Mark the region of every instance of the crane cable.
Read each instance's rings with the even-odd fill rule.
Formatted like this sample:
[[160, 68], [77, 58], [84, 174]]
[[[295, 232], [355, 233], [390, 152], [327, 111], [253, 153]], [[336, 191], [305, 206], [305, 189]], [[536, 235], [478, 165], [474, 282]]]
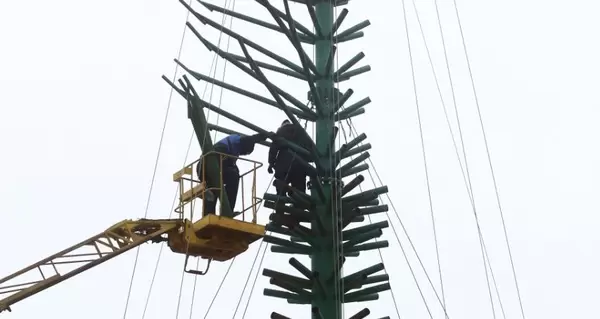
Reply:
[[[473, 210], [480, 243], [480, 247], [486, 282], [493, 318], [496, 319], [496, 313], [492, 293], [490, 280], [487, 269], [488, 265], [493, 276], [493, 271], [488, 259], [486, 261], [486, 247], [482, 232], [480, 223], [475, 204], [472, 188], [471, 178], [466, 154], [460, 121], [458, 115], [458, 110], [455, 103], [454, 103], [458, 125], [463, 154], [465, 162], [466, 179], [468, 182], [467, 189]], [[420, 19], [414, 0], [412, 0], [413, 5], [423, 40], [432, 70], [439, 95], [445, 110], [445, 106], [433, 64]], [[415, 82], [415, 96], [417, 95], [416, 84]], [[421, 121], [419, 118], [419, 126], [421, 129]], [[450, 120], [446, 117], [448, 124]], [[453, 140], [455, 139], [452, 133], [451, 133]], [[465, 173], [463, 170], [463, 177], [465, 177]], [[496, 286], [496, 291], [499, 297], [498, 291]], [[500, 302], [502, 310], [503, 310], [502, 304]], [[415, 81], [413, 75], [413, 83]], [[460, 156], [459, 158], [459, 165], [460, 163]]]
[[[496, 197], [504, 233], [505, 240], [507, 247], [513, 275], [515, 286], [520, 307], [521, 314], [523, 319], [525, 318], [524, 310], [518, 282], [513, 258], [505, 221], [496, 180], [488, 144], [486, 136], [477, 93], [472, 72], [470, 60], [468, 56], [468, 52], [458, 8], [456, 0], [453, 0], [460, 33], [468, 69], [476, 106], [485, 146], [489, 164]], [[437, 0], [435, 2], [437, 11]], [[438, 15], [438, 21], [439, 19], [439, 13]]]
[[[448, 56], [437, 1], [435, 1], [436, 13], [437, 20], [441, 36], [442, 46], [444, 51], [445, 63], [448, 74], [456, 118], [458, 126], [460, 140], [462, 145], [463, 156], [465, 160], [466, 175], [461, 162], [460, 157], [445, 105], [439, 84], [425, 36], [414, 0], [413, 4], [423, 40], [427, 53], [437, 88], [444, 111], [450, 132], [463, 177], [475, 216], [478, 227], [478, 231], [482, 248], [483, 260], [487, 278], [487, 268], [484, 264], [487, 262], [498, 301], [503, 318], [506, 318], [506, 316], [496, 280], [482, 232], [479, 227], [472, 187], [471, 186], [465, 147], [463, 139], [461, 126], [457, 108], [454, 87], [452, 77], [449, 66]], [[473, 87], [479, 117], [491, 171], [495, 189], [503, 227], [514, 279], [523, 318], [524, 316], [520, 294], [519, 290], [507, 233], [502, 211], [490, 155], [484, 128], [480, 112], [472, 75], [470, 72], [471, 78], [471, 83]], [[470, 71], [470, 62], [467, 55], [464, 37], [456, 3], [454, 3], [468, 66]], [[490, 298], [493, 306], [493, 300], [490, 293]], [[488, 278], [488, 291], [490, 285]]]
[[[245, 283], [241, 294], [238, 300], [233, 317], [237, 314], [242, 299], [256, 262], [261, 248], [264, 243], [262, 238], [256, 254]], [[219, 285], [217, 290], [213, 296], [208, 309], [206, 310], [204, 318], [206, 318], [223, 285], [232, 266], [235, 259], [234, 257], [227, 270], [224, 276]], [[266, 254], [266, 250], [269, 244], [267, 243], [264, 247], [263, 252], [251, 289], [252, 289], [247, 303], [242, 316], [244, 317], [248, 308], [249, 303], [256, 281], [260, 268], [264, 260]], [[190, 319], [191, 319], [194, 301], [195, 288], [196, 284], [196, 279], [195, 277], [194, 288], [194, 292], [192, 296], [192, 301], [190, 313]], [[265, 192], [269, 190], [272, 183], [275, 177], [273, 176]], [[291, 169], [291, 164], [286, 173], [285, 180], [287, 178]], [[263, 203], [262, 201], [258, 206], [257, 211], [259, 211]], [[305, 121], [304, 129], [306, 130], [308, 120]], [[233, 0], [233, 11], [235, 7], [235, 0]], [[221, 94], [220, 99], [221, 101], [223, 91], [221, 88]], [[277, 206], [279, 199], [278, 199], [274, 206]], [[229, 42], [228, 40], [227, 51], [229, 47]], [[180, 298], [181, 296], [181, 288], [180, 290]], [[183, 284], [183, 278], [181, 284]], [[231, 29], [231, 23], [230, 26]]]
[[[162, 144], [164, 139], [164, 134], [165, 132], [173, 94], [173, 90], [171, 87], [168, 100], [159, 142], [150, 185], [149, 188], [145, 209], [144, 218], [148, 218], [147, 217], [149, 210], [149, 206], [154, 184], [159, 160], [162, 148]], [[125, 319], [127, 314], [130, 299], [132, 290], [133, 282], [135, 275], [139, 258], [140, 246], [136, 247], [136, 254], [134, 264], [130, 281], [123, 315], [123, 319]], [[182, 35], [180, 45], [178, 51], [178, 59], [181, 55], [186, 31], [186, 27], [185, 26]], [[173, 74], [173, 80], [175, 79], [178, 69], [177, 65]], [[186, 23], [189, 19], [190, 13], [188, 10], [186, 17]]]
[[[399, 319], [401, 318], [399, 309], [395, 295], [393, 289], [390, 289], [392, 299], [395, 309], [397, 315]], [[348, 139], [344, 128], [343, 123], [339, 123], [344, 137], [345, 143], [348, 143]], [[383, 256], [381, 250], [381, 248], [377, 248], [381, 262], [384, 263]], [[371, 214], [368, 214], [367, 217], [370, 225], [372, 223]], [[361, 193], [363, 192], [362, 184], [359, 184], [358, 186]], [[426, 303], [424, 296], [420, 289], [419, 290], [424, 301]], [[384, 268], [384, 273], [388, 275], [387, 269]], [[351, 160], [354, 160], [354, 155], [350, 156]], [[357, 177], [360, 175], [356, 172], [355, 177]], [[414, 277], [416, 283], [418, 286], [418, 282], [416, 282], [416, 277]], [[377, 242], [377, 238], [374, 238], [374, 241]], [[374, 181], [372, 178], [373, 185], [375, 185]], [[409, 267], [411, 271], [411, 273], [413, 268]], [[342, 106], [342, 110], [346, 108]], [[350, 135], [352, 135], [352, 131], [350, 131]], [[405, 251], [402, 249], [403, 253]], [[414, 276], [414, 271], [412, 275]]]
[[[248, 309], [254, 290], [256, 282], [266, 254], [266, 250], [269, 244], [267, 242], [263, 249], [263, 254], [258, 265], [257, 270], [253, 279], [253, 282], [250, 288], [250, 293], [241, 318], [244, 318]], [[261, 243], [258, 249], [249, 274], [247, 278], [241, 295], [236, 306], [234, 314], [231, 318], [235, 318], [243, 297], [244, 291], [245, 291], [255, 264], [260, 253], [260, 249], [264, 241], [261, 240]], [[286, 174], [286, 180], [291, 168], [291, 163]], [[306, 120], [304, 126], [304, 131], [307, 128], [308, 120]], [[314, 105], [310, 108], [313, 109]], [[274, 175], [271, 181], [273, 181]], [[275, 203], [275, 207], [278, 205]]]
[[[495, 317], [495, 312], [491, 286], [493, 285], [498, 298], [503, 317], [505, 318], [503, 306], [495, 279], [494, 273], [487, 252], [487, 247], [484, 240], [474, 200], [469, 169], [463, 137], [461, 125], [458, 113], [453, 85], [451, 87], [455, 112], [463, 154], [465, 161], [465, 167], [463, 168], [455, 138], [449, 119], [447, 110], [440, 87], [438, 79], [424, 32], [415, 1], [412, 1], [413, 6], [421, 35], [425, 48], [440, 100], [453, 143], [459, 164], [473, 211], [477, 228], [480, 244], [482, 259], [490, 302], [494, 319]], [[431, 200], [431, 194], [429, 186], [429, 180], [427, 177], [429, 198], [430, 202], [432, 223], [440, 280], [442, 299], [445, 306], [445, 298], [438, 244], [435, 222]], [[425, 147], [423, 141], [423, 137], [421, 120], [419, 114], [419, 124], [423, 154], [425, 159]], [[493, 284], [490, 284], [490, 280], [487, 271], [488, 265], [489, 267]], [[447, 59], [447, 51], [443, 39], [444, 47], [444, 52]], [[450, 76], [448, 61], [446, 59], [446, 65]], [[427, 176], [427, 165], [425, 160], [426, 172]], [[441, 23], [439, 23], [440, 30], [442, 30]]]
[[[226, 278], [235, 260], [235, 256], [231, 262], [222, 281], [217, 290], [213, 299], [212, 300], [204, 318], [208, 315], [208, 313]], [[198, 277], [196, 275], [194, 279], [192, 295], [191, 299], [190, 312], [189, 319], [192, 319], [193, 310]], [[220, 109], [223, 98], [224, 87], [220, 87], [219, 99], [217, 104]], [[225, 79], [227, 69], [228, 61], [224, 60], [222, 83]], [[225, 24], [226, 16], [227, 15], [223, 14], [223, 18], [221, 26], [220, 35], [221, 38], [223, 31], [223, 27]], [[231, 37], [232, 36], [228, 36], [227, 40], [226, 51], [224, 52], [229, 52]], [[231, 11], [235, 13], [235, 8], [236, 0], [232, 0]], [[230, 17], [229, 29], [232, 30], [233, 21], [233, 17]], [[214, 81], [211, 87], [210, 99], [212, 102], [212, 97], [214, 86]], [[216, 125], [218, 125], [220, 117], [220, 113], [217, 113]], [[213, 140], [216, 140], [217, 132], [215, 129]], [[196, 268], [198, 268], [199, 262], [201, 260], [197, 259]], [[227, 0], [225, 0], [225, 9], [227, 6]], [[218, 63], [216, 52], [214, 56]], [[215, 65], [215, 74], [217, 68]], [[230, 208], [233, 210], [233, 207]], [[219, 43], [220, 45], [220, 38]]]
[[[184, 279], [185, 279], [185, 263], [182, 271], [176, 313], [176, 318], [178, 318], [182, 296]], [[220, 26], [217, 47], [220, 47], [227, 16], [228, 15], [224, 14]], [[190, 307], [190, 319], [193, 311], [194, 300], [197, 281], [197, 277], [195, 275], [192, 295], [192, 299]], [[215, 64], [213, 79], [215, 78], [218, 62], [217, 51], [213, 55], [213, 61]], [[212, 96], [214, 88], [214, 80], [212, 80], [210, 84], [211, 88], [209, 99], [212, 103]], [[202, 139], [205, 140], [209, 130], [208, 126], [206, 126]], [[221, 109], [221, 104], [223, 89], [222, 87], [218, 105]], [[228, 52], [231, 37], [228, 37], [227, 47], [226, 52]], [[225, 76], [227, 61], [225, 61], [223, 76], [224, 81]], [[209, 84], [207, 81], [203, 94], [203, 99]], [[186, 245], [186, 256], [189, 248], [189, 241]], [[196, 268], [198, 268], [200, 259], [198, 257], [196, 264]], [[220, 118], [218, 112], [217, 117], [216, 124], [218, 124]], [[232, 5], [235, 9], [235, 0], [232, 0]], [[207, 116], [207, 122], [209, 121], [210, 109]], [[230, 20], [230, 28], [233, 21], [233, 16]], [[225, 9], [229, 0], [225, 0]], [[191, 214], [193, 214], [193, 202], [192, 205]], [[216, 138], [216, 132], [215, 130], [215, 140]]]
[[[174, 89], [171, 87], [163, 126], [153, 173], [152, 180], [146, 205], [146, 211], [144, 217], [145, 219], [148, 214], [148, 209], [156, 174], [159, 159], [161, 151], [164, 134], [166, 127]], [[144, 318], [147, 310], [158, 267], [161, 259], [164, 243], [161, 245], [153, 274], [146, 300], [142, 316]], [[137, 250], [127, 298], [123, 318], [125, 319], [127, 312], [130, 298], [139, 255], [139, 246]], [[178, 52], [178, 60], [180, 59], [187, 29], [185, 24], [184, 27]], [[193, 130], [189, 140], [183, 167], [187, 161], [194, 135]], [[177, 190], [176, 190], [170, 214], [170, 218], [172, 217], [177, 197]], [[176, 65], [172, 81], [174, 83], [180, 65]], [[216, 60], [216, 53], [214, 53], [210, 69], [212, 72], [212, 68]], [[186, 24], [189, 20], [190, 12], [188, 9], [186, 16]], [[209, 83], [207, 82], [204, 89], [203, 96], [204, 98]], [[210, 116], [210, 110], [207, 111], [207, 120]], [[219, 38], [219, 44], [222, 36], [222, 29]], [[224, 18], [220, 27], [224, 26]], [[214, 81], [211, 83], [214, 88]], [[188, 1], [190, 6], [192, 1]], [[211, 91], [211, 101], [212, 99], [212, 89]], [[214, 71], [216, 74], [216, 66]]]
[[[433, 318], [430, 310], [420, 285], [417, 280], [416, 275], [410, 263], [405, 249], [394, 226], [388, 213], [386, 211], [386, 216], [390, 223], [389, 224], [398, 243], [411, 274], [427, 310], [430, 318]], [[396, 215], [405, 234], [423, 270], [437, 298], [445, 313], [447, 312], [432, 282], [428, 272], [424, 266], [418, 253], [412, 241], [411, 237], [408, 233], [394, 206], [388, 193], [386, 197]], [[378, 175], [371, 159], [368, 159], [370, 165], [368, 172], [371, 180], [374, 186], [377, 185], [371, 172], [371, 166], [378, 177]], [[349, 124], [351, 131], [354, 130], [354, 135], [358, 136], [358, 133], [350, 119]], [[381, 248], [376, 249], [381, 253]], [[393, 299], [394, 301], [393, 291], [391, 291]], [[397, 311], [398, 317], [400, 317], [398, 309]], [[380, 255], [382, 262], [384, 258]], [[361, 141], [359, 145], [364, 144]], [[382, 184], [380, 179], [380, 184]]]
[[[332, 225], [333, 233], [339, 238], [334, 238], [332, 245], [336, 252], [333, 257], [334, 271], [337, 273], [335, 277], [340, 279], [336, 284], [336, 288], [335, 295], [342, 306], [341, 307], [341, 318], [345, 317], [345, 306], [344, 302], [345, 292], [345, 287], [343, 277], [343, 265], [345, 261], [343, 242], [344, 241], [343, 234], [339, 221], [343, 220], [343, 212], [341, 208], [342, 196], [341, 189], [336, 189], [336, 199], [332, 201], [332, 211], [335, 217], [332, 220]], [[337, 160], [335, 157], [335, 139], [329, 147], [331, 168], [331, 172], [335, 174], [333, 178], [332, 187], [334, 189], [342, 185], [341, 171], [338, 177], [336, 173], [336, 168], [335, 164]], [[335, 54], [335, 69], [339, 69], [339, 57], [342, 51], [337, 51]], [[334, 16], [338, 17], [338, 9], [333, 0], [329, 0], [334, 10]], [[334, 80], [336, 91], [334, 92], [339, 92], [339, 73], [338, 78]], [[333, 105], [337, 106], [339, 102], [337, 94], [333, 97]], [[338, 144], [341, 144], [341, 135], [338, 131]], [[334, 38], [334, 34], [330, 32], [330, 38], [333, 44]], [[335, 125], [335, 115], [332, 113], [331, 115]], [[339, 27], [335, 33], [339, 34]], [[334, 54], [331, 50], [329, 54]], [[340, 309], [336, 307], [336, 312]], [[339, 185], [338, 183], [339, 176]]]

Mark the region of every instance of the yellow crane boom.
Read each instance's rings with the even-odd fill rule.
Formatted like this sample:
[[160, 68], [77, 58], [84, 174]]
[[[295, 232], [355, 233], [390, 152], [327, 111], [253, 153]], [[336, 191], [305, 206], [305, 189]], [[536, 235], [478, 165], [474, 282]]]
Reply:
[[[257, 206], [261, 201], [256, 195], [256, 170], [263, 165], [255, 161], [245, 160], [251, 163], [253, 168], [239, 176], [242, 182], [242, 205], [244, 201], [244, 191], [243, 177], [247, 175], [252, 178], [252, 204], [241, 211], [242, 217], [246, 210], [252, 209], [252, 221], [248, 222], [232, 218], [202, 213], [203, 217], [195, 222], [183, 218], [185, 207], [190, 206], [190, 217], [193, 217], [193, 202], [197, 199], [201, 199], [211, 190], [221, 190], [221, 188], [208, 188], [205, 184], [194, 177], [193, 165], [198, 161], [188, 165], [174, 174], [173, 181], [179, 183], [179, 206], [174, 210], [182, 216], [176, 219], [156, 219], [124, 220], [114, 225], [103, 232], [44, 259], [0, 280], [0, 312], [11, 311], [11, 306], [16, 303], [109, 260], [148, 241], [159, 242], [166, 241], [173, 252], [186, 255], [186, 269], [189, 256], [207, 258], [209, 266], [212, 260], [226, 261], [246, 251], [250, 244], [263, 237], [265, 232], [265, 227], [256, 223]], [[72, 264], [77, 267], [69, 271], [60, 272], [57, 265]], [[29, 274], [38, 271], [41, 276], [37, 280], [26, 280]], [[185, 272], [204, 275], [208, 269], [208, 265], [205, 271], [190, 270]], [[44, 270], [50, 270], [50, 277]], [[189, 191], [185, 186], [189, 182]]]
[[[161, 220], [142, 220], [137, 221], [127, 220], [121, 221], [103, 232], [33, 264], [19, 271], [0, 280], [0, 311], [11, 310], [10, 306], [24, 299], [40, 292], [82, 272], [113, 258], [148, 241], [165, 241], [161, 236], [167, 233], [175, 231], [185, 223], [182, 219]], [[37, 269], [41, 279], [27, 282], [19, 280]], [[76, 264], [76, 269], [63, 273], [59, 272], [57, 266], [62, 264]], [[50, 270], [53, 274], [48, 276], [46, 271]]]

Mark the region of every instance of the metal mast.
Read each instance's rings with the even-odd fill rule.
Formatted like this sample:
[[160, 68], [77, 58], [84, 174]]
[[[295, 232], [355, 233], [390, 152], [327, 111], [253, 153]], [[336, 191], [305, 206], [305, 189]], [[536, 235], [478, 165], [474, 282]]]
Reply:
[[[264, 295], [285, 299], [292, 304], [310, 304], [312, 319], [342, 319], [344, 303], [378, 300], [378, 293], [390, 289], [387, 275], [373, 275], [385, 268], [381, 262], [356, 273], [342, 277], [342, 269], [347, 257], [356, 257], [363, 251], [388, 247], [387, 241], [367, 242], [380, 236], [388, 225], [386, 221], [343, 230], [352, 223], [365, 221], [364, 215], [387, 212], [387, 205], [379, 205], [378, 196], [387, 192], [387, 186], [360, 192], [353, 191], [365, 180], [361, 173], [370, 167], [364, 162], [369, 156], [370, 143], [363, 144], [367, 137], [364, 133], [336, 149], [337, 124], [365, 112], [363, 107], [371, 102], [368, 97], [345, 107], [354, 92], [350, 89], [343, 93], [335, 88], [335, 84], [370, 70], [369, 66], [350, 69], [366, 55], [361, 52], [334, 71], [336, 45], [362, 37], [362, 29], [369, 25], [368, 19], [339, 33], [338, 31], [349, 10], [344, 9], [334, 18], [335, 7], [347, 5], [348, 0], [289, 0], [307, 8], [315, 33], [292, 17], [288, 0], [283, 1], [283, 11], [277, 8], [267, 0], [255, 0], [271, 14], [275, 23], [270, 23], [200, 1], [205, 8], [225, 14], [285, 35], [298, 54], [300, 65], [278, 55], [245, 37], [213, 21], [179, 0], [202, 23], [223, 32], [237, 40], [244, 54], [240, 56], [223, 51], [204, 37], [188, 22], [188, 27], [206, 47], [265, 85], [273, 99], [264, 97], [191, 70], [178, 61], [188, 74], [200, 81], [206, 81], [280, 109], [287, 115], [292, 123], [302, 129], [305, 143], [301, 146], [271, 135], [272, 142], [287, 145], [296, 156], [295, 160], [307, 167], [310, 178], [310, 195], [292, 191], [291, 197], [282, 197], [268, 193], [264, 195], [264, 206], [275, 210], [265, 230], [285, 237], [265, 235], [264, 241], [273, 244], [271, 252], [308, 255], [311, 259], [310, 269], [293, 257], [288, 261], [303, 277], [285, 274], [265, 268], [262, 275], [270, 277], [270, 283], [282, 289], [265, 289]], [[163, 77], [181, 95], [188, 100], [188, 112], [204, 154], [213, 148], [207, 130], [215, 130], [227, 133], [236, 133], [231, 130], [207, 123], [204, 113], [204, 108], [213, 111], [259, 133], [267, 131], [205, 101], [197, 94], [188, 78], [184, 76], [178, 86]], [[307, 83], [309, 98], [314, 110], [270, 81], [264, 73], [264, 69], [294, 77]], [[249, 47], [264, 54], [280, 64], [280, 66], [254, 60], [249, 52]], [[316, 137], [313, 142], [298, 120], [316, 122]], [[312, 61], [300, 44], [307, 43], [315, 46], [316, 59]], [[209, 171], [218, 172], [219, 162], [206, 163]], [[371, 312], [366, 308], [350, 318], [364, 318]], [[224, 207], [223, 215], [234, 216], [230, 207]], [[270, 318], [289, 318], [274, 312]], [[207, 176], [208, 182], [217, 180], [216, 176]]]

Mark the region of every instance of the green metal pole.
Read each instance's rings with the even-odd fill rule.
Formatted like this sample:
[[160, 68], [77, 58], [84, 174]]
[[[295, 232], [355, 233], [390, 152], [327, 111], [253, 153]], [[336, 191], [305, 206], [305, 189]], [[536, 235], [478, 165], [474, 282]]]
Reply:
[[[325, 182], [323, 188], [325, 195], [325, 200], [321, 200], [314, 190], [310, 194], [317, 204], [316, 211], [324, 225], [326, 232], [317, 239], [320, 248], [311, 255], [312, 272], [318, 274], [325, 290], [325, 296], [313, 299], [312, 306], [319, 309], [320, 315], [312, 313], [313, 319], [327, 318], [328, 319], [342, 319], [342, 306], [340, 293], [336, 288], [339, 279], [340, 273], [333, 269], [338, 269], [339, 257], [335, 248], [339, 246], [339, 237], [337, 233], [342, 230], [333, 226], [338, 223], [332, 210], [333, 191], [331, 183]], [[333, 39], [330, 33], [332, 29], [334, 8], [331, 2], [324, 1], [315, 5], [316, 17], [322, 32], [325, 36], [315, 42], [315, 63], [318, 73], [324, 75], [316, 84], [323, 105], [323, 109], [316, 122], [316, 145], [321, 157], [320, 161], [325, 169], [334, 170], [332, 161], [334, 149], [331, 140], [334, 125], [334, 121], [331, 112], [333, 108], [333, 90], [334, 86], [332, 65], [327, 71], [327, 62], [332, 52], [333, 46]], [[314, 282], [312, 292], [319, 291], [318, 283]], [[313, 221], [312, 228], [317, 229], [317, 225]], [[328, 280], [330, 276], [334, 276], [333, 280]], [[334, 175], [331, 171], [328, 176]]]

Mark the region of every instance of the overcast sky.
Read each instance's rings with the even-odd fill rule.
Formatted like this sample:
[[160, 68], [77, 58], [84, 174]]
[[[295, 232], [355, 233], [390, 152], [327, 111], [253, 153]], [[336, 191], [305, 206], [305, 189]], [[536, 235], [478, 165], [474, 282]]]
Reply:
[[[0, 246], [0, 278], [100, 232], [120, 220], [143, 217], [170, 89], [160, 76], [172, 77], [186, 15], [185, 9], [176, 1], [141, 0], [119, 1], [1, 1], [0, 6]], [[515, 1], [490, 2], [458, 0], [464, 33], [527, 318], [595, 318], [597, 311], [600, 260], [596, 252], [600, 242], [597, 195], [600, 190], [599, 108], [600, 62], [598, 5], [591, 1]], [[362, 50], [373, 71], [339, 85], [342, 92], [351, 86], [355, 92], [351, 102], [370, 96], [367, 113], [352, 120], [358, 131], [367, 133], [375, 168], [390, 190], [390, 197], [398, 215], [391, 209], [388, 216], [409, 254], [409, 260], [434, 318], [443, 318], [443, 312], [398, 222], [400, 216], [438, 292], [440, 287], [409, 55], [400, 1], [373, 2], [353, 0], [341, 31], [367, 18], [371, 23], [363, 38], [339, 46], [339, 65]], [[407, 14], [446, 300], [449, 317], [463, 319], [493, 318], [474, 217], [412, 2], [407, 1]], [[521, 318], [519, 306], [454, 7], [451, 0], [438, 2], [477, 209], [506, 318]], [[136, 251], [132, 251], [13, 306], [13, 312], [2, 318], [123, 318]], [[202, 318], [230, 263], [214, 263], [207, 277], [185, 276], [179, 299], [183, 257], [164, 248], [145, 318], [176, 318], [188, 318]], [[147, 217], [168, 218], [176, 189], [170, 175], [183, 165], [192, 129], [181, 97], [174, 94]], [[383, 231], [391, 246], [382, 252], [401, 318], [430, 318], [391, 227]], [[418, 0], [416, 4], [454, 134], [458, 134], [434, 2]], [[250, 269], [259, 248], [258, 242], [236, 260], [207, 318], [232, 318], [248, 275], [251, 285], [258, 268]], [[284, 119], [284, 113], [233, 93], [209, 87], [204, 98], [271, 131]], [[273, 310], [295, 318], [307, 317], [309, 308], [262, 296], [269, 279], [260, 275], [253, 290], [247, 288], [235, 318], [241, 318], [250, 295], [245, 318], [267, 318]], [[126, 318], [142, 318], [160, 245], [147, 244], [142, 246]], [[235, 20], [231, 28], [299, 64], [298, 59], [283, 35]], [[188, 31], [180, 60], [193, 69], [209, 75], [213, 55]], [[268, 92], [252, 79], [219, 59], [214, 76], [268, 97]], [[374, 317], [397, 317], [390, 292], [383, 292], [378, 301], [346, 307], [346, 318], [368, 305]], [[268, 74], [269, 78], [303, 101], [309, 88], [299, 80]], [[272, 22], [265, 9], [251, 0], [236, 0], [235, 10]], [[261, 267], [295, 274], [286, 257], [268, 252]], [[379, 253], [369, 252], [347, 262], [346, 274], [379, 262]], [[191, 18], [192, 23], [211, 41], [218, 42], [219, 33]], [[210, 122], [248, 132], [225, 118], [209, 114]], [[258, 193], [263, 194], [271, 177], [264, 168], [259, 172]], [[220, 24], [221, 16], [194, 2], [193, 7]], [[306, 8], [294, 4], [295, 17], [309, 26]], [[261, 147], [249, 157], [266, 163], [267, 148]], [[200, 151], [194, 139], [187, 162], [196, 158]], [[504, 318], [494, 290], [495, 318]], [[270, 211], [261, 209], [259, 221], [266, 222]], [[240, 53], [237, 41], [231, 41], [229, 51]], [[196, 89], [202, 93], [206, 84], [194, 81]], [[270, 61], [253, 51], [256, 59]], [[384, 215], [374, 217], [374, 222], [386, 219]], [[226, 36], [220, 46], [227, 49]]]

